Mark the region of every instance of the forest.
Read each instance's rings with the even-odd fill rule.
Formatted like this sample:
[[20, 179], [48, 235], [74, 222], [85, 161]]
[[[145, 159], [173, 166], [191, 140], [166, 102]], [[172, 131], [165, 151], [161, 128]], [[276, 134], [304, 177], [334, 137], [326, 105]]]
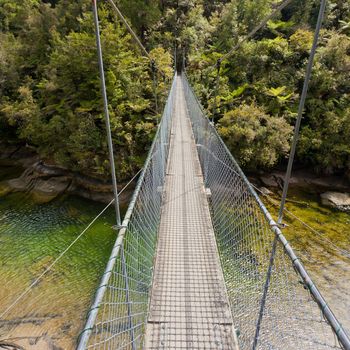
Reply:
[[[217, 128], [231, 151], [244, 169], [250, 171], [268, 171], [286, 163], [320, 2], [309, 0], [294, 0], [250, 40], [246, 42], [217, 68], [215, 63], [273, 10], [279, 2], [272, 0], [173, 0], [119, 0], [117, 4], [141, 39], [159, 69], [156, 73], [106, 1], [98, 1], [107, 88], [118, 179], [127, 180], [142, 166], [156, 130], [172, 76], [176, 57], [177, 66], [185, 65], [186, 71], [209, 117], [214, 119]], [[91, 0], [0, 0], [0, 148], [9, 145], [26, 145], [36, 151], [45, 163], [58, 165], [95, 178], [109, 178], [109, 170], [106, 136], [99, 79]], [[329, 0], [305, 107], [297, 153], [297, 163], [321, 174], [343, 174], [350, 176], [350, 0]], [[155, 92], [159, 103], [158, 109], [154, 98]], [[156, 86], [152, 83], [155, 74]]]

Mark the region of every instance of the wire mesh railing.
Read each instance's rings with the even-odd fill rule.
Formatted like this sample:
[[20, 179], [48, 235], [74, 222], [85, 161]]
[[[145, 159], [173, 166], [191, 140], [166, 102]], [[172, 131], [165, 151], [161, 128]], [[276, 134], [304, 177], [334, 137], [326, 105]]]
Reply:
[[334, 349], [341, 348], [350, 349], [349, 338], [314, 285], [276, 224], [271, 217], [211, 123], [205, 115], [185, 75], [183, 81], [188, 110], [192, 125], [205, 183], [209, 190], [213, 224], [231, 308], [232, 315], [238, 338], [240, 349]]
[[96, 293], [94, 302], [89, 312], [86, 325], [80, 336], [78, 349], [138, 349], [142, 347], [148, 311], [149, 298], [156, 247], [158, 226], [160, 221], [162, 194], [168, 154], [171, 119], [175, 95], [176, 79], [175, 76], [172, 85], [159, 126], [143, 170], [131, 201], [99, 287]]

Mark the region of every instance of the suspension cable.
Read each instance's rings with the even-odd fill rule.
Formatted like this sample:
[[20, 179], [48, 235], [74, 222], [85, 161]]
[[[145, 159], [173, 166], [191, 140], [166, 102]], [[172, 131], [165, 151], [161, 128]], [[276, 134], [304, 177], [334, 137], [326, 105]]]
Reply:
[[[267, 22], [273, 18], [289, 4], [293, 0], [286, 0], [283, 2], [270, 14], [258, 25], [248, 34], [241, 39], [233, 48], [217, 60], [217, 62], [221, 62], [231, 56], [243, 43], [251, 38], [261, 29], [267, 24]], [[217, 63], [212, 66], [212, 68], [213, 68], [217, 67]]]
[[[248, 34], [239, 41], [237, 45], [236, 45], [229, 51], [218, 59], [215, 64], [209, 67], [209, 69], [217, 68], [217, 73], [215, 85], [215, 98], [213, 110], [215, 114], [219, 108], [219, 104], [217, 100], [217, 91], [218, 91], [220, 67], [222, 62], [229, 57], [236, 51], [240, 48], [243, 43], [251, 38], [261, 29], [267, 24], [267, 22], [273, 18], [289, 4], [290, 4], [292, 0], [285, 0], [270, 14], [258, 25]], [[214, 121], [214, 114], [212, 118], [212, 124]]]
[[[85, 228], [58, 256], [27, 288], [23, 291], [5, 311], [1, 313], [0, 318], [3, 318], [23, 297], [29, 293], [34, 286], [38, 284], [38, 283], [62, 258], [75, 244], [88, 230], [102, 215], [114, 202], [116, 200], [113, 198], [103, 209]], [[118, 197], [124, 192], [140, 173], [143, 169], [142, 167], [133, 177], [122, 189], [118, 194]]]
[[[155, 62], [153, 61], [151, 61], [151, 66], [153, 82], [153, 90], [155, 106], [155, 110], [157, 115], [158, 115], [158, 104], [157, 87], [158, 83], [157, 78]], [[157, 120], [158, 122], [158, 119]]]
[[[331, 240], [326, 237], [320, 232], [305, 222], [298, 216], [291, 211], [284, 207], [284, 212], [286, 213], [294, 219], [296, 220], [302, 225], [314, 233], [321, 238], [321, 240], [328, 244], [332, 246], [334, 250], [345, 257], [350, 258], [350, 251], [342, 248], [338, 246]], [[277, 202], [274, 198], [267, 194], [263, 191], [253, 184], [252, 183], [252, 187], [263, 196], [267, 198], [267, 199], [272, 205], [280, 207], [280, 204], [278, 200]]]
[[306, 70], [305, 78], [303, 88], [298, 110], [298, 115], [297, 120], [295, 126], [292, 144], [291, 150], [290, 154], [286, 173], [284, 181], [283, 191], [279, 213], [278, 218], [278, 224], [282, 223], [283, 216], [283, 212], [286, 200], [292, 168], [294, 160], [296, 148], [299, 136], [299, 132], [305, 104], [309, 84], [311, 76], [314, 59], [318, 43], [321, 28], [324, 16], [326, 4], [326, 0], [321, 0], [320, 8], [312, 46], [310, 53], [308, 64]]
[[106, 129], [108, 146], [110, 165], [112, 180], [114, 196], [115, 201], [114, 202], [117, 226], [121, 225], [120, 211], [118, 198], [118, 194], [116, 174], [114, 157], [113, 144], [111, 132], [108, 102], [105, 80], [104, 66], [103, 61], [103, 55], [102, 51], [100, 34], [98, 12], [97, 4], [97, 0], [93, 0], [93, 12], [95, 28], [97, 53], [98, 57], [98, 62], [100, 77], [101, 89], [103, 100]]
[[[304, 82], [304, 84], [299, 106], [297, 122], [295, 127], [292, 147], [290, 155], [285, 179], [279, 214], [277, 224], [282, 225], [283, 212], [284, 208], [289, 184], [296, 146], [299, 134], [299, 130], [308, 88], [315, 54], [319, 37], [320, 30], [322, 25], [325, 10], [326, 0], [322, 0], [320, 6], [318, 18], [314, 36], [314, 39], [310, 54]], [[260, 304], [260, 310], [256, 328], [253, 350], [255, 350], [258, 343], [260, 332], [260, 327], [264, 314], [264, 309], [268, 292], [271, 279], [272, 270], [274, 263], [276, 251], [277, 233], [276, 234], [273, 243], [264, 289], [263, 295]]]
[[220, 73], [221, 61], [218, 60], [216, 65], [217, 71], [215, 83], [214, 96], [214, 105], [212, 119], [212, 123], [214, 126], [215, 118], [216, 114], [218, 114], [219, 107], [218, 94], [219, 87]]
[[155, 61], [151, 56], [144, 46], [141, 42], [137, 35], [131, 27], [126, 19], [123, 15], [122, 13], [113, 0], [107, 0], [115, 11], [120, 19], [123, 23], [131, 35], [135, 42], [140, 48], [143, 54], [150, 60], [152, 65], [154, 65], [154, 68], [163, 76], [165, 75], [164, 74], [157, 65]]

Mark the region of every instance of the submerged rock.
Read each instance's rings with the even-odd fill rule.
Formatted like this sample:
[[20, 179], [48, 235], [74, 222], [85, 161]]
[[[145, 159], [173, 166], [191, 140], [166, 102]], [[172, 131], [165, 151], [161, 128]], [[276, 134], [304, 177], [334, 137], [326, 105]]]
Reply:
[[345, 193], [329, 191], [321, 194], [321, 198], [322, 204], [334, 208], [344, 211], [350, 211], [350, 195], [349, 193]]
[[4, 182], [0, 182], [0, 197], [4, 196], [11, 192], [12, 192], [12, 188], [11, 187], [7, 182], [8, 181], [2, 181]]

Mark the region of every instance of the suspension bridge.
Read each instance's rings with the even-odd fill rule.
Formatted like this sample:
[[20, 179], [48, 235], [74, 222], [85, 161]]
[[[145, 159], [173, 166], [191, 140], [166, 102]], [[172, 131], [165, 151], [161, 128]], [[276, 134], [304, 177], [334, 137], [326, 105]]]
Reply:
[[[124, 219], [120, 220], [113, 151], [109, 125], [108, 104], [104, 81], [104, 73], [96, 1], [94, 9], [99, 60], [115, 196], [115, 206], [118, 235], [92, 304], [85, 318], [76, 321], [78, 331], [76, 348], [80, 350], [89, 349], [246, 349], [350, 349], [350, 339], [311, 279], [281, 231], [281, 221], [275, 222], [201, 107], [184, 71], [175, 73], [160, 123]], [[27, 335], [42, 334], [45, 320], [17, 305], [38, 284], [39, 278], [26, 290], [1, 314], [0, 335], [18, 339]], [[52, 320], [45, 333], [58, 336], [57, 328], [63, 328]], [[7, 349], [24, 349], [17, 343], [3, 341], [0, 345]], [[37, 340], [32, 340], [28, 349], [45, 349]], [[312, 62], [312, 53], [304, 87], [306, 93]], [[54, 266], [55, 261], [38, 277], [42, 277]], [[319, 24], [324, 10], [321, 5]], [[132, 32], [137, 43], [142, 46], [136, 35]], [[25, 322], [30, 316], [35, 322]], [[56, 318], [65, 317], [64, 312]], [[59, 349], [52, 345], [49, 349]]]

